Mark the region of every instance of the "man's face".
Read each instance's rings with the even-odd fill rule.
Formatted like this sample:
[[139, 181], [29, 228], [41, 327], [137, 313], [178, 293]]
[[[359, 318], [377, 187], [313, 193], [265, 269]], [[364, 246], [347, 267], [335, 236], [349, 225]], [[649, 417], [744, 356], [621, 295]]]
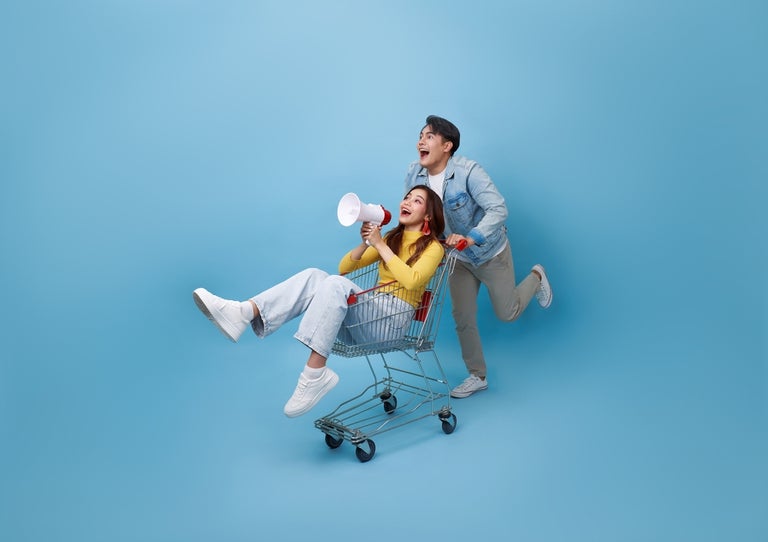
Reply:
[[417, 149], [419, 153], [419, 161], [421, 166], [426, 168], [429, 172], [433, 174], [441, 172], [444, 168], [450, 156], [450, 151], [452, 147], [452, 143], [448, 142], [441, 136], [433, 132], [432, 127], [427, 125], [421, 131], [417, 145]]

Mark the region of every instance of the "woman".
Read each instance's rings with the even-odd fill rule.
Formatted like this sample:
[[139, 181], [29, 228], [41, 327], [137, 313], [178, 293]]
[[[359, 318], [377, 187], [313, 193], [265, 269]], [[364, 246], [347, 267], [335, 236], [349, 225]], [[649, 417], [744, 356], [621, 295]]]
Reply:
[[347, 299], [351, 293], [359, 293], [362, 289], [345, 277], [310, 268], [243, 302], [222, 299], [199, 287], [193, 293], [194, 301], [202, 312], [231, 340], [236, 342], [249, 324], [258, 337], [266, 337], [290, 320], [304, 314], [295, 337], [311, 349], [309, 357], [293, 394], [284, 407], [284, 413], [291, 418], [308, 412], [338, 381], [338, 375], [325, 365], [339, 332], [346, 342], [366, 342], [376, 338], [390, 340], [405, 333], [413, 310], [418, 306], [421, 296], [440, 263], [444, 250], [438, 239], [444, 228], [443, 208], [439, 196], [425, 185], [416, 185], [408, 192], [400, 204], [399, 224], [382, 238], [379, 226], [365, 222], [360, 229], [362, 242], [343, 257], [339, 265], [339, 273], [343, 274], [379, 261], [379, 283], [390, 294], [379, 304], [375, 298], [370, 306], [388, 320], [385, 337], [381, 336], [382, 326], [366, 326], [355, 309], [349, 310]]

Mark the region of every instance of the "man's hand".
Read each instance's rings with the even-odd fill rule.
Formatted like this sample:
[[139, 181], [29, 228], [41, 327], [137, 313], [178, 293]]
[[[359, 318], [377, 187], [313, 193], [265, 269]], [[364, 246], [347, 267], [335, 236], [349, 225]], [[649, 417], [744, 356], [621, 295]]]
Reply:
[[462, 240], [467, 244], [464, 246], [471, 246], [475, 244], [474, 240], [470, 237], [466, 237], [458, 234], [452, 233], [454, 234], [449, 235], [446, 241], [446, 245], [453, 247], [457, 246]]

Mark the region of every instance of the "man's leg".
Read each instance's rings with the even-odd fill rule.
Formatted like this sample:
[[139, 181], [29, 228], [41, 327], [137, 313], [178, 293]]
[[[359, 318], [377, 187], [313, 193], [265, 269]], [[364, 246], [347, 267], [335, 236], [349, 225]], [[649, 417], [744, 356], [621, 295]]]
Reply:
[[457, 398], [467, 397], [478, 391], [487, 389], [486, 374], [486, 367], [477, 322], [477, 299], [480, 283], [473, 274], [471, 267], [458, 261], [449, 279], [454, 319], [464, 362], [470, 374], [463, 382], [451, 390], [451, 396]]
[[475, 273], [477, 277], [487, 288], [496, 315], [501, 321], [510, 322], [516, 320], [525, 310], [539, 287], [540, 283], [539, 277], [533, 273], [529, 273], [518, 286], [516, 282], [513, 262], [509, 242], [504, 250], [490, 261], [476, 269]]
[[486, 374], [486, 367], [477, 322], [477, 299], [480, 285], [480, 281], [476, 279], [468, 265], [458, 261], [449, 278], [449, 283], [452, 305], [452, 313], [458, 338], [462, 352], [462, 356], [469, 373], [484, 378]]

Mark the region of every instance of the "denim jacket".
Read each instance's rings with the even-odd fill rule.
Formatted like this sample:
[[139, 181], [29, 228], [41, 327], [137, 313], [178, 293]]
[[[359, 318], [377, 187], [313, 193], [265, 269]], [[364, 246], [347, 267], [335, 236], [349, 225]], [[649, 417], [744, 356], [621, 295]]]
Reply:
[[[442, 198], [446, 221], [446, 236], [453, 232], [473, 239], [475, 244], [460, 253], [459, 258], [472, 264], [478, 266], [488, 261], [502, 250], [507, 241], [505, 221], [508, 215], [504, 199], [484, 169], [476, 162], [461, 156], [455, 155], [449, 159], [446, 167]], [[429, 185], [427, 170], [416, 161], [409, 166], [405, 181], [406, 192], [418, 184]]]

